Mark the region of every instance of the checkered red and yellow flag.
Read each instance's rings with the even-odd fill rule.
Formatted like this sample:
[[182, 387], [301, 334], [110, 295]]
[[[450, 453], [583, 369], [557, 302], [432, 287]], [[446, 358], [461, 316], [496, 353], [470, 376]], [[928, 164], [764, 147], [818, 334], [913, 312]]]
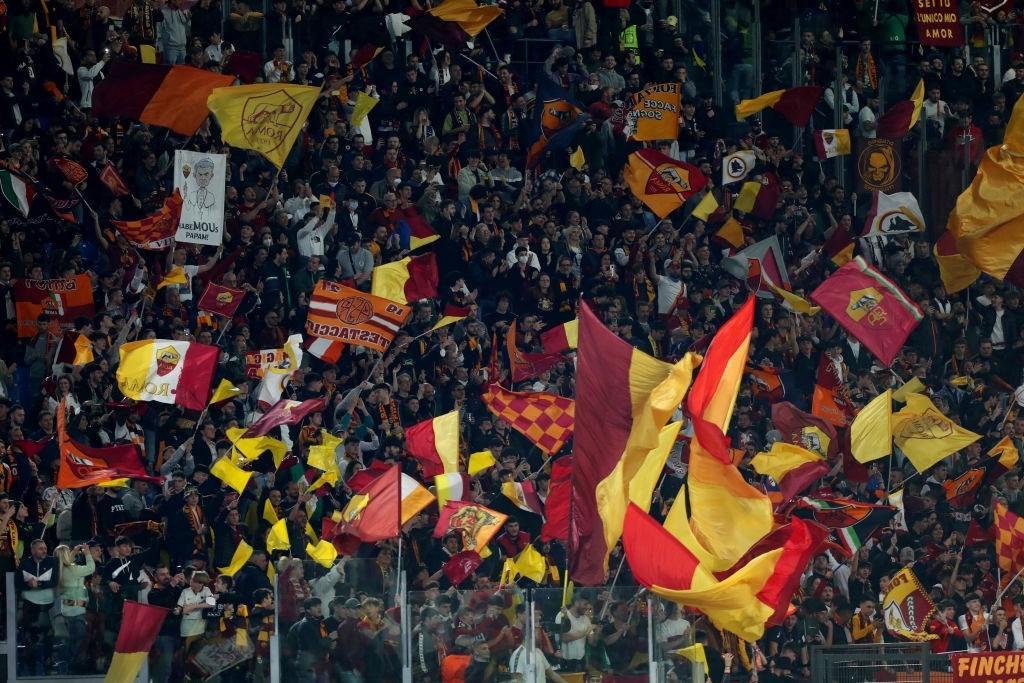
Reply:
[[490, 384], [481, 398], [493, 414], [508, 422], [515, 429], [526, 437], [547, 455], [555, 455], [572, 436], [575, 417], [575, 402], [571, 399], [544, 392], [515, 392], [506, 390], [496, 384]]
[[996, 550], [998, 565], [1004, 575], [1010, 575], [1019, 570], [1022, 564], [1021, 555], [1024, 550], [1024, 517], [1009, 511], [1005, 504], [997, 503], [994, 509], [994, 524], [996, 532]]

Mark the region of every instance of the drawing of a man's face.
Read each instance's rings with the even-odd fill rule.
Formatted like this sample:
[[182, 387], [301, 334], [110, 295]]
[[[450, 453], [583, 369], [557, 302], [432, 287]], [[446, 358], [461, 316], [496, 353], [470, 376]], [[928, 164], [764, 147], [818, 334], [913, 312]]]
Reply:
[[200, 188], [207, 189], [213, 178], [214, 172], [214, 163], [208, 159], [201, 159], [196, 165], [194, 170], [196, 182]]

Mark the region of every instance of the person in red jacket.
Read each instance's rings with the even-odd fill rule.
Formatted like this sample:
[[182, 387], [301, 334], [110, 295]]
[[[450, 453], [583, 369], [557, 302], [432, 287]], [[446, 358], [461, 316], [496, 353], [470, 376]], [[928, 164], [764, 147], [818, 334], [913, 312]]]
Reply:
[[934, 640], [930, 641], [932, 652], [937, 654], [946, 652], [966, 650], [966, 640], [963, 635], [955, 620], [955, 603], [950, 600], [944, 600], [938, 604], [938, 610], [933, 619], [927, 624], [927, 632], [939, 636]]
[[518, 520], [514, 518], [509, 518], [504, 527], [504, 532], [497, 539], [497, 543], [501, 552], [504, 557], [515, 557], [530, 544], [531, 538], [529, 533], [522, 531]]

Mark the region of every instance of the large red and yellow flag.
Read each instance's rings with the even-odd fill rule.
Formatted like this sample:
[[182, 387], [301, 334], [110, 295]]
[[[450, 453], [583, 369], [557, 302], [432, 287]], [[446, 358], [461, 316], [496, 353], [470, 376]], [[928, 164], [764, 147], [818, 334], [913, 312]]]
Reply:
[[46, 279], [15, 279], [14, 292], [15, 309], [18, 325], [18, 338], [33, 337], [40, 331], [37, 322], [38, 317], [44, 314], [50, 315], [51, 321], [49, 331], [55, 333], [73, 328], [74, 320], [79, 317], [92, 317], [94, 313], [93, 292], [89, 275], [77, 275], [70, 278]]
[[765, 493], [747, 484], [732, 460], [724, 431], [728, 428], [745, 369], [753, 325], [754, 299], [751, 295], [744, 304], [717, 332], [707, 352], [701, 370], [687, 399], [688, 410], [693, 420], [694, 436], [691, 440], [688, 480], [692, 508], [691, 527], [699, 543], [722, 563], [728, 566], [737, 561], [760, 539], [771, 531], [773, 523], [772, 503]]
[[899, 101], [892, 105], [883, 115], [878, 118], [876, 129], [876, 136], [883, 139], [900, 140], [907, 135], [912, 128], [917, 124], [921, 113], [925, 96], [923, 79], [920, 79], [912, 94], [911, 99]]
[[822, 94], [823, 89], [819, 86], [800, 86], [792, 88], [770, 92], [753, 99], [740, 101], [735, 107], [736, 119], [742, 120], [767, 108], [771, 108], [780, 114], [793, 125], [802, 128], [807, 126], [811, 115]]
[[763, 636], [766, 624], [778, 624], [784, 619], [804, 568], [827, 535], [827, 528], [797, 519], [773, 535], [772, 548], [749, 556], [722, 580], [679, 540], [636, 505], [631, 504], [627, 512], [623, 537], [623, 545], [634, 579], [657, 595], [704, 612], [716, 626], [749, 641], [756, 641]]
[[116, 61], [109, 72], [95, 87], [92, 113], [97, 116], [128, 118], [170, 129], [186, 137], [194, 134], [209, 114], [206, 100], [215, 88], [225, 88], [233, 83], [235, 77], [183, 65], [170, 66], [138, 63], [130, 61]]
[[220, 124], [222, 141], [234, 147], [257, 151], [278, 168], [282, 168], [291, 150], [322, 90], [316, 87], [276, 83], [214, 88], [206, 99], [207, 107]]
[[933, 254], [939, 269], [940, 277], [947, 293], [952, 294], [960, 291], [968, 287], [976, 281], [982, 272], [961, 254], [958, 248], [955, 235], [947, 229], [933, 247]]
[[575, 431], [569, 542], [569, 570], [576, 583], [591, 585], [602, 583], [606, 577], [609, 553], [619, 539], [629, 497], [629, 484], [650, 452], [658, 447], [660, 432], [688, 389], [694, 368], [699, 364], [699, 356], [688, 354], [675, 366], [662, 362], [632, 347], [605, 327], [585, 303], [581, 306], [577, 377], [577, 421]]
[[60, 460], [57, 482], [58, 488], [83, 488], [123, 478], [130, 478], [159, 483], [163, 481], [158, 477], [150, 477], [140, 458], [138, 447], [133, 444], [125, 444], [100, 448], [79, 444], [71, 438], [67, 431], [66, 401], [62, 400], [57, 409], [57, 431]]
[[454, 473], [459, 472], [459, 444], [460, 430], [458, 409], [442, 415], [410, 426], [405, 433], [407, 451], [419, 462], [425, 479], [431, 479], [441, 474]]
[[139, 401], [153, 401], [177, 405], [194, 410], [201, 410], [206, 407], [213, 376], [216, 370], [220, 350], [217, 346], [181, 341], [156, 339], [131, 342], [122, 345], [119, 350], [120, 360], [116, 373], [119, 388], [126, 397]]
[[692, 196], [705, 187], [707, 179], [697, 167], [673, 159], [653, 149], [642, 149], [630, 155], [625, 172], [625, 178], [634, 196], [641, 200], [660, 218], [664, 218], [680, 207]]
[[557, 454], [568, 439], [572, 437], [575, 419], [575, 402], [571, 399], [544, 392], [512, 392], [492, 383], [487, 388], [482, 395], [482, 399], [489, 410], [522, 434], [547, 455]]
[[480, 552], [490, 541], [508, 519], [507, 515], [495, 511], [478, 504], [464, 501], [448, 501], [442, 509], [433, 533], [434, 538], [441, 538], [448, 533], [457, 533], [462, 537], [464, 549]]
[[175, 190], [173, 194], [165, 199], [160, 209], [154, 213], [142, 219], [123, 221], [111, 221], [112, 225], [124, 236], [127, 241], [137, 248], [149, 250], [161, 250], [167, 248], [173, 242], [182, 208], [183, 200], [179, 191]]
[[401, 525], [401, 504], [402, 498], [401, 467], [395, 464], [384, 473], [376, 478], [370, 486], [352, 497], [342, 512], [335, 533], [355, 536], [365, 543], [370, 543], [398, 537]]
[[365, 347], [383, 353], [387, 351], [397, 333], [409, 316], [412, 310], [409, 306], [353, 289], [332, 281], [321, 280], [316, 285], [312, 294], [305, 331], [313, 336]]
[[1021, 557], [1024, 552], [1024, 518], [1010, 511], [1005, 504], [997, 502], [994, 507], [994, 525], [996, 529], [996, 551], [998, 566], [1005, 576], [1013, 576], [1024, 564]]
[[428, 253], [417, 256], [408, 256], [398, 261], [387, 263], [373, 269], [371, 277], [371, 292], [375, 296], [403, 304], [437, 296], [438, 291], [439, 273], [435, 253]]
[[1019, 200], [1020, 189], [1024, 181], [1024, 103], [1019, 98], [1015, 105], [1001, 145], [990, 147], [983, 158], [972, 183], [958, 198], [955, 209], [948, 217], [947, 228], [956, 238], [959, 251], [967, 260], [983, 272], [996, 278], [1024, 287], [1024, 211]]
[[198, 309], [231, 319], [244, 299], [246, 294], [245, 290], [236, 289], [216, 284], [210, 283], [198, 302]]
[[125, 601], [121, 618], [121, 624], [110, 665], [103, 683], [130, 683], [135, 681], [155, 642], [168, 612], [165, 608], [133, 601]]
[[639, 141], [660, 140], [672, 140], [678, 137], [681, 100], [681, 85], [677, 83], [662, 83], [645, 88], [631, 95], [624, 105], [623, 110], [625, 115], [624, 130], [631, 139]]
[[834, 273], [811, 294], [811, 299], [833, 317], [847, 331], [867, 347], [885, 366], [889, 366], [912, 332], [923, 319], [922, 311], [900, 290], [898, 286], [857, 256]]

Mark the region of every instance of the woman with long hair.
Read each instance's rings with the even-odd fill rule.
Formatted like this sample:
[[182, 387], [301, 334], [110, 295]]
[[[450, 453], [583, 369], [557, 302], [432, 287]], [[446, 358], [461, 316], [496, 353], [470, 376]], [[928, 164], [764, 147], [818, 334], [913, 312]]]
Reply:
[[83, 543], [72, 548], [63, 544], [55, 549], [54, 554], [57, 560], [60, 574], [59, 579], [60, 613], [66, 622], [66, 634], [59, 644], [60, 659], [58, 666], [59, 674], [78, 673], [80, 667], [71, 665], [77, 654], [81, 652], [86, 635], [86, 614], [89, 597], [85, 582], [95, 571], [95, 563], [92, 555]]

